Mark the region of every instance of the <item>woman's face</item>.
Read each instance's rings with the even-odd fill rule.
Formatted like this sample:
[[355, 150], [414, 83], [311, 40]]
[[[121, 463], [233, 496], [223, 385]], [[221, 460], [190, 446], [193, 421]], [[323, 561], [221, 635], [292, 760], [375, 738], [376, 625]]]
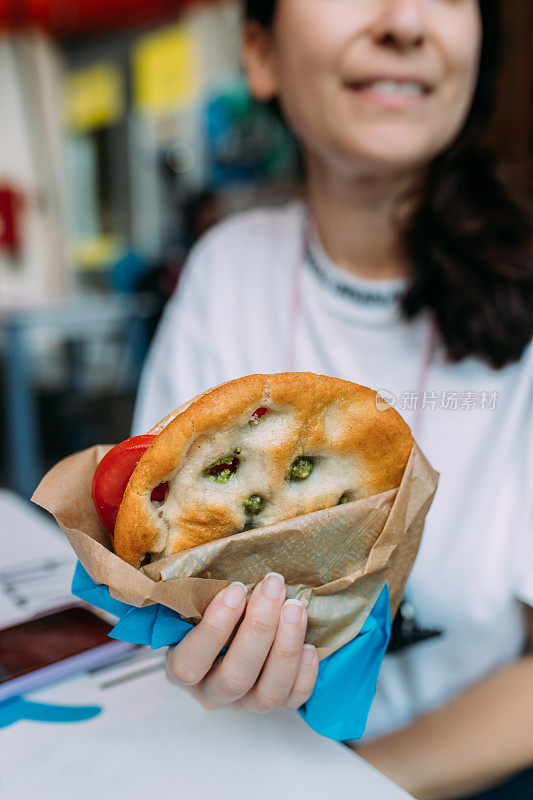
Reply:
[[248, 27], [244, 40], [245, 63], [252, 92], [263, 100], [277, 96], [289, 124], [304, 147], [344, 168], [362, 160], [397, 167], [422, 166], [445, 149], [457, 135], [468, 113], [477, 81], [481, 43], [481, 21], [478, 0], [277, 0], [275, 20], [269, 32]]

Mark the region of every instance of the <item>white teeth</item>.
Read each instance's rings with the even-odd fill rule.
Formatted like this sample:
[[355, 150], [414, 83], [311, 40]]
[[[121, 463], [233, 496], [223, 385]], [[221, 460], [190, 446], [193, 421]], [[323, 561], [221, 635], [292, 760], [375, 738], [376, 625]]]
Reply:
[[407, 82], [398, 82], [390, 80], [383, 80], [369, 83], [368, 87], [376, 92], [387, 93], [392, 93], [418, 96], [423, 94], [423, 89], [419, 84]]

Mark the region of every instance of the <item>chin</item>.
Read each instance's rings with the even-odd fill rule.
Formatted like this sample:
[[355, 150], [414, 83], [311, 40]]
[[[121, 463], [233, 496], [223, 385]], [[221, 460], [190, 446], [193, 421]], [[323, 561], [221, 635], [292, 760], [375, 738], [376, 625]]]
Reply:
[[412, 132], [396, 131], [377, 131], [372, 135], [357, 138], [349, 137], [343, 141], [341, 149], [351, 164], [362, 161], [390, 168], [404, 169], [409, 168], [419, 168], [427, 165], [448, 146], [448, 140], [443, 141], [441, 136], [438, 140], [422, 135], [416, 136]]

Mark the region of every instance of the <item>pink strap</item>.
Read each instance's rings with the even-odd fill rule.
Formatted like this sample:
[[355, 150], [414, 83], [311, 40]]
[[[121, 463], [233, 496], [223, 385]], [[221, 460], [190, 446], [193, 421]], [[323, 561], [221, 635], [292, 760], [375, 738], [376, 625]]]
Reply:
[[422, 433], [423, 411], [422, 407], [423, 398], [427, 385], [427, 380], [436, 342], [436, 334], [435, 323], [432, 315], [428, 315], [428, 319], [427, 330], [423, 346], [423, 352], [417, 390], [415, 416], [413, 426], [413, 436], [418, 444], [420, 444]]
[[[300, 317], [302, 293], [302, 274], [306, 256], [306, 242], [313, 220], [313, 215], [310, 209], [306, 206], [304, 227], [293, 272], [293, 278], [291, 296], [286, 358], [286, 372], [295, 371], [296, 360], [295, 355], [297, 325]], [[431, 314], [428, 318], [427, 332], [424, 342], [417, 391], [417, 403], [412, 434], [419, 445], [422, 433], [422, 399], [427, 385], [427, 381], [437, 337], [434, 320]]]
[[310, 229], [312, 221], [312, 213], [306, 206], [304, 227], [293, 272], [293, 279], [290, 304], [286, 360], [286, 371], [290, 372], [295, 371], [295, 363], [296, 331], [301, 309], [302, 283], [302, 272], [306, 257], [306, 245], [308, 233]]

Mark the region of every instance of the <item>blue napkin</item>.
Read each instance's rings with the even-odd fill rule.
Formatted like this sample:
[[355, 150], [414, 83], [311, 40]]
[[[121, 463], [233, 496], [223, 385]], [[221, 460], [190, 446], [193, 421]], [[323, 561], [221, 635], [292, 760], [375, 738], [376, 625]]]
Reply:
[[16, 696], [0, 702], [0, 729], [13, 724], [21, 720], [50, 723], [74, 723], [89, 720], [101, 713], [102, 708], [98, 706], [69, 706], [44, 703], [27, 700], [21, 696]]
[[[389, 590], [385, 584], [360, 632], [354, 639], [320, 662], [317, 681], [312, 696], [298, 711], [310, 727], [320, 734], [337, 741], [356, 739], [363, 734], [371, 704], [375, 694], [377, 678], [390, 636], [391, 628]], [[129, 643], [148, 645], [153, 649], [178, 643], [192, 626], [172, 610], [160, 604], [137, 608], [113, 599], [107, 586], [95, 583], [78, 561], [72, 584], [72, 594], [118, 617], [118, 621], [109, 636]]]

